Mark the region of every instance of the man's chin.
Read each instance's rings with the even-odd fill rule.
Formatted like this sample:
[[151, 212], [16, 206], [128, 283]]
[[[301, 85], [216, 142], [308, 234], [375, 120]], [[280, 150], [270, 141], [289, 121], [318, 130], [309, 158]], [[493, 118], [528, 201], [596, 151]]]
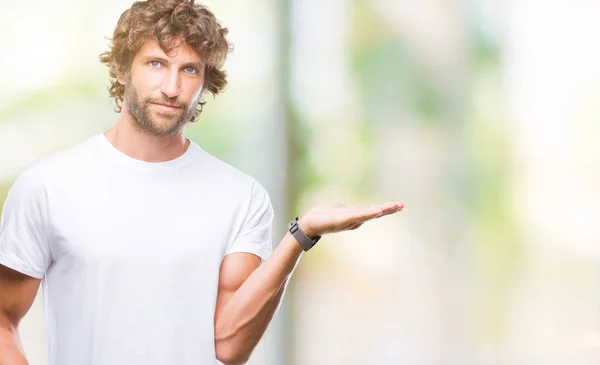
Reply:
[[183, 128], [185, 124], [181, 124], [177, 124], [159, 125], [155, 125], [153, 129], [154, 129], [155, 134], [158, 136], [171, 136], [175, 135], [180, 132]]

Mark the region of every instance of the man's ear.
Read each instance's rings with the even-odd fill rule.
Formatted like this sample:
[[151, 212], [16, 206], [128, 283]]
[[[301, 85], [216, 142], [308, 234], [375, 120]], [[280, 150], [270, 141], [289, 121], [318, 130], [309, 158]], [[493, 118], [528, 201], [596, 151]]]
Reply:
[[125, 76], [121, 74], [117, 76], [117, 82], [122, 85], [125, 86], [127, 83], [127, 77], [125, 77]]
[[117, 74], [117, 82], [122, 85], [124, 86], [127, 84], [129, 77], [129, 72], [130, 72], [129, 68], [124, 69], [126, 70], [121, 70], [121, 66], [120, 68], [113, 60], [113, 66]]

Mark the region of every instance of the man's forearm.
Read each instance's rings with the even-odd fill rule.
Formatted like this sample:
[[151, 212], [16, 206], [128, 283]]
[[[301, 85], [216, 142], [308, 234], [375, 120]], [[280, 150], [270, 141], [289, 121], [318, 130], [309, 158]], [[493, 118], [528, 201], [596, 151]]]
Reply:
[[292, 235], [288, 232], [274, 251], [269, 259], [251, 274], [230, 299], [216, 319], [215, 324], [215, 340], [218, 351], [220, 346], [226, 348], [229, 353], [235, 351], [242, 358], [248, 357], [264, 333], [280, 303], [289, 278], [304, 251]]
[[0, 365], [29, 365], [25, 357], [20, 344], [18, 332], [16, 328], [12, 329], [0, 326]]

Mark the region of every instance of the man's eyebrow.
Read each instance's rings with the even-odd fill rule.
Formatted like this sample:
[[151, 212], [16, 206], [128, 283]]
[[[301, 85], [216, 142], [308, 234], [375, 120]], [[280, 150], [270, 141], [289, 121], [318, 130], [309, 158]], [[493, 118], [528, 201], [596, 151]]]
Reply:
[[[170, 64], [171, 62], [167, 59], [163, 57], [159, 56], [157, 56], [149, 55], [142, 58], [142, 62], [145, 63], [152, 61], [160, 61], [164, 63], [165, 64]], [[206, 65], [202, 62], [190, 62], [182, 64], [182, 67], [194, 66], [201, 70], [203, 70], [205, 66]]]
[[188, 62], [190, 63], [186, 63], [182, 66], [193, 66], [201, 70], [203, 70], [205, 66], [206, 65], [202, 62]]

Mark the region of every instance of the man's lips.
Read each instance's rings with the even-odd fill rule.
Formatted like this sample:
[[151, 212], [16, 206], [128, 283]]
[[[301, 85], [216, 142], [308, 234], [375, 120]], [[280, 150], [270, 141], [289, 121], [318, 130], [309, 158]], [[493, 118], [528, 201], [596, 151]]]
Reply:
[[169, 104], [157, 103], [151, 103], [153, 104], [164, 107], [174, 109], [178, 109], [182, 107], [174, 105]]

